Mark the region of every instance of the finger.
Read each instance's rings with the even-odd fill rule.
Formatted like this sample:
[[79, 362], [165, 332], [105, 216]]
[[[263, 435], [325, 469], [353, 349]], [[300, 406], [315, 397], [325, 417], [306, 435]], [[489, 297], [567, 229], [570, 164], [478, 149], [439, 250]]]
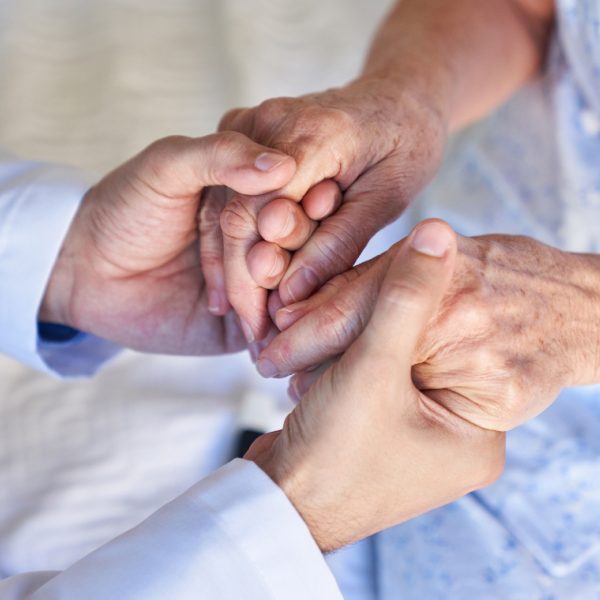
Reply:
[[308, 392], [311, 387], [322, 375], [333, 364], [337, 361], [337, 357], [336, 357], [313, 369], [300, 372], [296, 374], [290, 379], [288, 387], [288, 395], [296, 403], [300, 402], [303, 396]]
[[200, 205], [199, 222], [199, 229], [200, 257], [203, 275], [206, 283], [208, 298], [208, 311], [217, 316], [224, 316], [230, 308], [226, 293], [223, 259], [223, 239], [220, 224], [220, 215], [227, 202], [228, 194], [227, 187], [211, 187], [206, 189]]
[[377, 269], [374, 273], [375, 277], [371, 279], [361, 279], [360, 288], [357, 284], [356, 290], [360, 293], [362, 287], [368, 287], [376, 283], [378, 273], [382, 281], [388, 259], [387, 253], [360, 264], [339, 275], [328, 282], [307, 300], [296, 303], [292, 305], [284, 306], [278, 294], [279, 305], [273, 319], [281, 331], [286, 330], [300, 319], [309, 313], [325, 305], [339, 293], [350, 294], [354, 293], [354, 288], [347, 290], [343, 289], [356, 279], [371, 269]]
[[253, 111], [246, 108], [235, 108], [226, 112], [221, 118], [218, 125], [218, 131], [238, 131], [247, 135], [250, 135], [253, 117]]
[[321, 222], [317, 230], [303, 247], [295, 253], [289, 268], [280, 285], [281, 300], [286, 304], [304, 299], [331, 278], [351, 267], [374, 234], [397, 217], [405, 206], [412, 192], [406, 181], [406, 176], [399, 172], [396, 161], [390, 160], [376, 165], [365, 173], [345, 191], [343, 202], [336, 212]]
[[192, 196], [199, 193], [204, 186], [225, 185], [242, 194], [254, 195], [266, 193], [278, 189], [287, 183], [295, 173], [296, 165], [293, 158], [277, 151], [258, 144], [241, 134], [234, 132], [224, 132], [200, 138], [173, 137], [161, 139], [147, 148], [139, 157], [142, 162], [142, 177], [151, 187], [160, 191], [162, 195], [169, 197]]
[[339, 207], [342, 201], [342, 193], [337, 183], [332, 180], [325, 180], [309, 190], [302, 200], [302, 205], [307, 216], [314, 221], [319, 221], [333, 214]]
[[258, 226], [259, 232], [263, 239], [288, 250], [297, 250], [308, 240], [318, 225], [308, 217], [302, 207], [295, 201], [282, 198], [278, 198], [267, 204], [260, 212], [258, 216]]
[[336, 213], [322, 222], [306, 244], [295, 253], [288, 269], [280, 284], [281, 299], [286, 305], [303, 300], [333, 277], [347, 270], [352, 266], [371, 237], [380, 227], [386, 215], [375, 208], [364, 198], [343, 203]]
[[249, 348], [251, 358], [253, 363], [256, 363], [260, 354], [272, 341], [280, 332], [272, 322], [266, 336], [262, 340], [248, 344], [248, 350]]
[[249, 343], [264, 338], [271, 322], [267, 310], [267, 289], [256, 283], [248, 269], [247, 258], [253, 247], [261, 240], [257, 228], [257, 218], [259, 210], [270, 200], [265, 197], [250, 197], [235, 195], [229, 202], [221, 214], [220, 221], [224, 245], [225, 283], [228, 300], [239, 316], [244, 333]]
[[261, 241], [254, 245], [247, 255], [247, 264], [249, 272], [256, 283], [260, 286], [267, 289], [273, 289], [277, 287], [289, 264], [291, 258], [289, 253], [277, 245], [269, 242]]
[[411, 368], [415, 351], [426, 326], [435, 313], [450, 282], [453, 273], [456, 254], [456, 234], [445, 222], [437, 220], [429, 220], [418, 224], [397, 251], [389, 266], [371, 319], [359, 341], [366, 346], [366, 353], [372, 361], [385, 366], [391, 362], [397, 367], [393, 372], [406, 379], [406, 371], [400, 367]]
[[278, 290], [274, 290], [269, 294], [268, 301], [268, 312], [271, 319], [273, 323], [276, 323], [276, 315], [279, 309], [283, 308], [283, 303], [282, 303], [279, 295]]
[[[289, 374], [312, 368], [341, 353], [355, 340], [362, 331], [370, 316], [378, 294], [380, 284], [387, 269], [387, 262], [385, 258], [360, 265], [361, 269], [355, 269], [332, 280], [317, 295], [302, 303], [279, 311], [276, 318], [278, 327], [284, 313], [287, 319], [295, 319], [292, 325], [277, 336], [261, 354], [257, 363], [257, 368], [264, 377]], [[290, 309], [297, 309], [301, 313], [296, 319], [292, 312], [292, 317], [287, 313]]]
[[253, 109], [232, 112], [225, 116], [221, 127], [240, 132], [294, 157], [299, 167], [294, 177], [282, 190], [282, 196], [299, 202], [315, 184], [324, 180], [334, 179], [347, 188], [357, 176], [377, 160], [382, 150], [374, 147], [372, 140], [363, 139], [360, 128], [349, 113], [341, 109], [316, 106], [309, 100], [305, 101], [289, 98], [274, 98], [265, 101]]

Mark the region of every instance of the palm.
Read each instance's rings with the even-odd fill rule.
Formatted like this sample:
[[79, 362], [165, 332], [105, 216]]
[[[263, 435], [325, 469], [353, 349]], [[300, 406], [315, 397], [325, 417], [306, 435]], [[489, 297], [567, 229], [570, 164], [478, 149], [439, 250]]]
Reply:
[[82, 309], [74, 312], [83, 315], [76, 323], [79, 329], [92, 330], [96, 334], [124, 346], [143, 351], [192, 355], [218, 354], [238, 351], [247, 347], [234, 312], [217, 318], [208, 311], [207, 289], [200, 265], [197, 214], [200, 195], [197, 190], [188, 190], [177, 180], [159, 188], [146, 182], [127, 163], [102, 181], [90, 191], [77, 217], [82, 226], [73, 228], [80, 236], [70, 242], [75, 253], [79, 248], [85, 272], [93, 265], [93, 275], [75, 291], [75, 305]]
[[257, 195], [279, 189], [288, 182], [295, 172], [295, 163], [291, 158], [259, 145], [239, 134], [223, 133], [201, 138], [170, 137], [160, 140], [109, 174], [89, 191], [76, 214], [50, 278], [39, 314], [42, 320], [65, 324], [141, 351], [200, 355], [237, 351], [246, 346], [234, 313], [219, 317], [210, 313], [204, 273], [200, 266], [198, 211], [204, 186], [226, 186], [242, 194]]
[[[222, 317], [216, 317], [208, 311], [207, 293], [198, 258], [197, 248], [195, 244], [186, 249], [168, 263], [125, 279], [114, 279], [105, 284], [106, 297], [111, 298], [111, 305], [121, 307], [118, 313], [112, 312], [104, 327], [104, 333], [99, 334], [122, 345], [143, 351], [191, 355], [209, 355], [235, 352], [247, 347], [237, 319], [233, 311]], [[97, 323], [102, 314], [111, 307], [100, 308]]]

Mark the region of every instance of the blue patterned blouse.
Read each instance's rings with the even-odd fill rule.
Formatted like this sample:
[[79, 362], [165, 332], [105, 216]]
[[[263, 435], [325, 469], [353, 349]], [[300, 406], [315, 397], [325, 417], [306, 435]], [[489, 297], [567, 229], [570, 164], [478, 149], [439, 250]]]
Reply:
[[[509, 434], [506, 472], [498, 483], [453, 504], [378, 535], [369, 542], [374, 595], [382, 599], [586, 600], [600, 598], [600, 386], [566, 389], [550, 410]], [[600, 252], [600, 0], [558, 0], [558, 24], [544, 77], [528, 86], [495, 115], [458, 138], [438, 177], [412, 209], [410, 221], [432, 216], [444, 217], [466, 236], [492, 232], [520, 233], [569, 250]], [[353, 597], [349, 586], [346, 597]]]

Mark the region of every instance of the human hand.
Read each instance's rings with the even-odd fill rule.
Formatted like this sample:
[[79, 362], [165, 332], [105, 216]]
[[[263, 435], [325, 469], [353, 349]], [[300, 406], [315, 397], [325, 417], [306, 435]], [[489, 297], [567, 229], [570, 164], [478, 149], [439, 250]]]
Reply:
[[281, 487], [304, 519], [320, 548], [325, 551], [335, 549], [451, 501], [496, 479], [504, 463], [504, 434], [483, 429], [464, 420], [445, 407], [447, 390], [420, 392], [412, 381], [411, 371], [418, 360], [420, 340], [431, 319], [435, 317], [451, 280], [456, 256], [456, 237], [447, 225], [425, 223], [392, 253], [374, 309], [364, 330], [336, 363], [321, 375], [286, 420], [281, 431], [262, 436], [250, 449], [245, 458], [253, 460]]
[[[563, 387], [599, 381], [598, 348], [600, 314], [598, 257], [565, 253], [525, 237], [496, 235], [473, 238], [459, 237], [457, 263], [453, 278], [437, 313], [431, 320], [418, 344], [412, 375], [420, 390], [446, 390], [442, 400], [445, 407], [464, 419], [485, 428], [497, 430], [508, 430], [541, 412], [553, 401]], [[306, 371], [341, 353], [359, 335], [370, 315], [394, 249], [376, 259], [336, 278], [310, 299], [277, 311], [275, 321], [283, 331], [263, 352], [258, 362], [259, 370], [268, 375], [305, 371], [291, 380], [292, 395], [300, 398], [320, 372]]]
[[[205, 205], [214, 234], [204, 236], [203, 265], [208, 287], [222, 300], [215, 314], [225, 314], [230, 302], [255, 339], [263, 337], [269, 326], [266, 288], [278, 287], [283, 305], [304, 299], [327, 280], [350, 267], [374, 233], [398, 216], [412, 198], [430, 178], [437, 166], [444, 146], [446, 129], [440, 111], [422, 96], [410, 92], [410, 86], [391, 78], [359, 79], [343, 88], [297, 98], [280, 98], [266, 101], [256, 108], [232, 111], [223, 118], [220, 129], [239, 131], [260, 142], [287, 153], [296, 159], [299, 168], [289, 183], [275, 193], [257, 198], [237, 197], [228, 199], [219, 191], [210, 194]], [[248, 271], [247, 260], [263, 266], [263, 274]], [[215, 215], [221, 212], [220, 229]], [[274, 203], [258, 214], [274, 198]]]
[[73, 221], [50, 279], [40, 313], [40, 320], [64, 324], [92, 333], [116, 343], [142, 351], [185, 354], [213, 354], [241, 350], [246, 344], [234, 313], [217, 318], [207, 310], [210, 303], [199, 259], [198, 207], [204, 186], [225, 185], [241, 193], [260, 194], [279, 188], [290, 180], [296, 170], [294, 160], [282, 153], [259, 145], [238, 133], [227, 132], [202, 138], [169, 137], [154, 143], [138, 155], [109, 174], [88, 192]]

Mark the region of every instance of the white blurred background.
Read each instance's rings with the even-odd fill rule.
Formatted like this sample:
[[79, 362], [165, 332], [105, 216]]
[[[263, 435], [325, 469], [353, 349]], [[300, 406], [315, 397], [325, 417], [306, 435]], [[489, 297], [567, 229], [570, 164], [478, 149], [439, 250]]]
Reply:
[[[222, 113], [234, 106], [255, 104], [268, 97], [300, 94], [339, 85], [358, 75], [370, 39], [390, 0], [0, 0], [0, 145], [23, 157], [66, 163], [102, 174], [159, 137], [171, 134], [200, 135], [213, 131]], [[60, 382], [22, 367], [0, 356], [0, 576], [22, 571], [62, 568], [135, 523], [231, 457], [236, 431], [236, 411], [248, 393], [261, 394], [286, 406], [284, 381], [261, 382], [246, 356], [209, 359], [161, 357], [125, 352], [92, 381]]]

